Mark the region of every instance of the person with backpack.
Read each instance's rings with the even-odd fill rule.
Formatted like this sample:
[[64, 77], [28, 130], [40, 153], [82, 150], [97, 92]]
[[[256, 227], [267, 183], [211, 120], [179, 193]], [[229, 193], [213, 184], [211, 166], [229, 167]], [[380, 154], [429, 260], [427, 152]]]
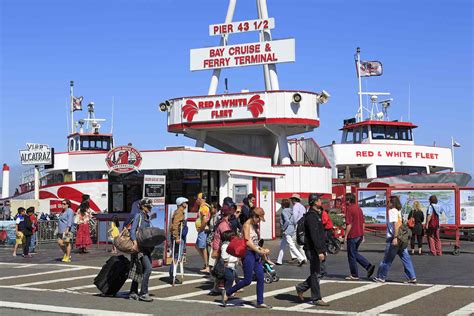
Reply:
[[321, 216], [316, 207], [321, 205], [320, 195], [312, 193], [308, 197], [309, 208], [307, 213], [302, 217], [298, 223], [297, 232], [297, 242], [300, 244], [304, 242], [304, 249], [306, 252], [306, 256], [310, 262], [310, 274], [304, 282], [300, 283], [295, 286], [298, 298], [300, 302], [304, 302], [304, 292], [311, 288], [311, 298], [312, 304], [319, 306], [329, 306], [329, 304], [322, 299], [318, 275], [320, 274], [320, 263], [325, 260], [326, 254], [326, 249], [325, 234]]
[[[299, 194], [293, 194], [290, 199], [292, 206], [292, 212], [295, 222], [298, 223], [303, 217], [306, 212], [306, 208], [301, 202], [301, 198]], [[297, 249], [299, 252], [304, 258], [303, 264], [307, 262], [308, 261], [305, 252], [304, 248], [304, 244], [297, 243], [296, 240], [296, 235], [294, 240], [296, 244]], [[318, 201], [319, 205], [321, 205], [321, 201]]]
[[437, 196], [433, 195], [429, 199], [430, 204], [427, 210], [426, 231], [429, 247], [431, 255], [436, 256], [442, 256], [442, 247], [440, 239], [440, 221], [439, 219], [443, 211], [437, 204], [438, 202]]
[[380, 264], [377, 272], [377, 276], [372, 280], [383, 283], [385, 282], [390, 268], [396, 255], [398, 255], [402, 262], [407, 279], [408, 279], [406, 283], [415, 284], [417, 283], [414, 267], [410, 256], [407, 249], [409, 240], [407, 232], [410, 231], [406, 224], [402, 222], [402, 218], [400, 210], [402, 209], [402, 205], [398, 196], [391, 196], [389, 202], [389, 209], [387, 221], [386, 245], [384, 257]]
[[422, 253], [423, 229], [424, 214], [423, 212], [421, 203], [418, 201], [413, 202], [413, 207], [408, 217], [408, 221], [407, 225], [412, 231], [412, 235], [410, 243], [411, 253], [413, 256], [415, 252], [415, 238], [418, 245], [418, 254], [421, 255]]
[[296, 232], [296, 225], [297, 223], [293, 215], [293, 212], [290, 206], [290, 201], [287, 199], [283, 199], [281, 203], [282, 210], [280, 220], [280, 224], [282, 233], [280, 245], [280, 249], [276, 264], [281, 265], [283, 260], [285, 249], [288, 244], [290, 252], [292, 259], [296, 258], [300, 267], [303, 264], [306, 258], [300, 253], [295, 244], [294, 239]]
[[365, 220], [362, 210], [356, 203], [355, 195], [349, 192], [346, 196], [346, 215], [345, 219], [346, 223], [346, 232], [344, 242], [347, 248], [347, 254], [349, 265], [350, 275], [344, 279], [351, 281], [355, 281], [359, 280], [358, 269], [358, 263], [367, 271], [367, 278], [370, 279], [375, 269], [375, 265], [371, 264], [365, 257], [359, 254], [359, 247], [364, 240]]
[[[270, 253], [269, 249], [263, 248], [258, 246], [260, 238], [259, 235], [259, 225], [261, 221], [265, 221], [264, 217], [265, 213], [262, 208], [252, 208], [249, 213], [250, 217], [246, 221], [243, 226], [243, 237], [240, 241], [245, 242], [246, 250], [243, 259], [243, 264], [244, 278], [231, 288], [222, 291], [222, 303], [225, 307], [229, 296], [230, 296], [242, 288], [251, 284], [255, 272], [257, 283], [256, 289], [257, 295], [257, 308], [263, 308], [268, 309], [272, 308], [270, 305], [264, 304], [264, 274], [261, 255], [262, 256]], [[237, 239], [234, 237], [226, 250], [230, 254], [234, 255], [231, 250], [232, 243]]]

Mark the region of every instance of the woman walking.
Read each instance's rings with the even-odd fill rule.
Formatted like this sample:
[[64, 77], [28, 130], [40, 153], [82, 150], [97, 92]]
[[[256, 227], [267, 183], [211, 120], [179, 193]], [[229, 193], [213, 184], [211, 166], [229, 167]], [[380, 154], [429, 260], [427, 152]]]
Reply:
[[260, 221], [265, 221], [264, 216], [265, 214], [263, 208], [257, 208], [251, 207], [249, 217], [243, 224], [243, 237], [246, 241], [246, 254], [243, 260], [243, 264], [244, 278], [231, 288], [227, 290], [222, 290], [222, 302], [224, 307], [226, 304], [229, 296], [230, 296], [242, 288], [251, 284], [254, 272], [257, 280], [257, 285], [256, 289], [257, 293], [257, 308], [270, 308], [272, 307], [263, 303], [264, 281], [264, 275], [261, 256], [269, 254], [269, 249], [258, 247], [259, 239], [258, 226], [259, 228]]
[[412, 210], [409, 215], [408, 220], [410, 221], [413, 217], [414, 224], [412, 228], [411, 227], [412, 232], [411, 241], [411, 254], [414, 255], [415, 251], [415, 240], [417, 241], [418, 247], [418, 254], [421, 255], [422, 253], [422, 242], [424, 233], [423, 228], [424, 215], [420, 201], [415, 201], [413, 204]]
[[58, 218], [58, 227], [57, 242], [63, 253], [63, 258], [60, 260], [63, 262], [71, 262], [71, 250], [72, 248], [71, 243], [72, 239], [71, 234], [71, 229], [73, 224], [74, 218], [74, 212], [71, 208], [71, 201], [67, 199], [64, 199], [61, 204], [63, 209]]
[[87, 248], [92, 245], [92, 241], [90, 235], [90, 230], [89, 223], [91, 216], [89, 209], [89, 202], [83, 202], [79, 207], [79, 209], [75, 217], [74, 222], [77, 226], [76, 246], [79, 250], [80, 253], [88, 253]]

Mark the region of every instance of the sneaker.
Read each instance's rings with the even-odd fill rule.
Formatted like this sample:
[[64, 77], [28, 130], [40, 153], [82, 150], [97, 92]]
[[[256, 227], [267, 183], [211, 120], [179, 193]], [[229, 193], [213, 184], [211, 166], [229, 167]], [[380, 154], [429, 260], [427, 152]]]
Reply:
[[71, 258], [66, 256], [60, 261], [68, 263], [69, 262], [71, 262]]
[[277, 262], [274, 264], [278, 265], [282, 265], [282, 263]]
[[417, 284], [417, 282], [416, 278], [411, 278], [413, 279], [410, 279], [404, 282], [404, 284]]
[[367, 270], [367, 278], [370, 279], [373, 274], [375, 269], [375, 265], [371, 265]]
[[298, 266], [300, 267], [306, 263], [306, 260], [301, 260], [303, 261], [298, 262]]
[[141, 301], [148, 302], [152, 302], [153, 300], [148, 293], [147, 294], [143, 294], [139, 296], [139, 300]]
[[182, 281], [180, 279], [176, 278], [175, 278], [174, 282], [175, 286], [177, 284], [182, 284]]
[[32, 258], [32, 255], [28, 254], [29, 255], [21, 255], [25, 258]]
[[139, 297], [137, 293], [130, 293], [129, 295], [129, 299], [138, 301], [139, 299]]
[[375, 282], [381, 283], [385, 283], [385, 280], [377, 277], [374, 277], [373, 280]]
[[301, 302], [301, 303], [305, 301], [304, 294], [304, 292], [300, 291], [299, 290], [297, 286], [295, 286], [296, 291], [299, 302]]
[[267, 304], [261, 303], [263, 304], [260, 304], [256, 305], [256, 308], [267, 309], [272, 309], [272, 306]]
[[352, 281], [357, 281], [360, 279], [357, 277], [355, 277], [351, 275], [350, 275], [346, 277], [345, 276], [345, 280]]
[[313, 301], [313, 304], [317, 306], [330, 306], [330, 304], [329, 303], [324, 301], [321, 299], [319, 300]]

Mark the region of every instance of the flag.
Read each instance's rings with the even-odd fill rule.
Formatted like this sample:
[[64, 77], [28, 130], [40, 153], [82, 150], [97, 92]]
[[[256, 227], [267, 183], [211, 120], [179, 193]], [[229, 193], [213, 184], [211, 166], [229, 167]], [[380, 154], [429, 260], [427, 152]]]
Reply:
[[72, 99], [73, 97], [73, 104], [72, 111], [81, 110], [82, 110], [82, 103], [83, 99], [82, 95], [81, 97], [74, 97], [73, 95]]
[[453, 147], [461, 147], [461, 144], [457, 142], [457, 141], [453, 139], [452, 144]]
[[[383, 71], [382, 67], [382, 63], [378, 61], [360, 61], [360, 77], [378, 76], [382, 75]], [[357, 60], [356, 62], [356, 68], [357, 66]]]

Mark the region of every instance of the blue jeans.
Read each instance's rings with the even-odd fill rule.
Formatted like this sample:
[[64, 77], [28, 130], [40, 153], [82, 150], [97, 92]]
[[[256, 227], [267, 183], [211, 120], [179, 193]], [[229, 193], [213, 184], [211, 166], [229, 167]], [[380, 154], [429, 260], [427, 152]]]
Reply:
[[[149, 253], [145, 253], [141, 261], [143, 268], [143, 278], [141, 284], [141, 288], [140, 295], [143, 295], [148, 293], [148, 286], [149, 280], [152, 270], [152, 263], [151, 254]], [[130, 293], [137, 293], [138, 289], [138, 283], [134, 281], [132, 281]]]
[[37, 240], [36, 235], [37, 234], [35, 231], [31, 237], [31, 243], [30, 241], [29, 251], [30, 253], [34, 251], [36, 247], [36, 238]]
[[384, 257], [382, 261], [379, 266], [377, 273], [377, 278], [384, 280], [387, 278], [387, 275], [390, 268], [394, 259], [398, 255], [402, 261], [404, 268], [405, 273], [408, 279], [415, 279], [416, 277], [415, 272], [411, 258], [408, 252], [407, 248], [400, 250], [398, 246], [399, 245], [395, 246], [391, 244], [392, 239], [388, 239], [386, 245]]
[[257, 305], [263, 304], [264, 280], [264, 275], [263, 268], [261, 260], [260, 255], [248, 249], [247, 249], [245, 257], [243, 261], [243, 266], [244, 278], [231, 288], [226, 290], [228, 297], [240, 289], [251, 284], [254, 272], [256, 276], [257, 282], [257, 288], [256, 286], [257, 294]]
[[347, 238], [347, 252], [349, 265], [351, 276], [355, 277], [359, 277], [358, 272], [358, 267], [357, 263], [359, 263], [364, 269], [368, 270], [371, 265], [369, 261], [366, 258], [359, 254], [358, 249], [363, 239], [362, 237], [358, 237], [354, 238]]
[[235, 270], [227, 267], [225, 267], [224, 282], [224, 287], [227, 291], [228, 290], [231, 288], [232, 288], [233, 283], [236, 278], [236, 274]]

